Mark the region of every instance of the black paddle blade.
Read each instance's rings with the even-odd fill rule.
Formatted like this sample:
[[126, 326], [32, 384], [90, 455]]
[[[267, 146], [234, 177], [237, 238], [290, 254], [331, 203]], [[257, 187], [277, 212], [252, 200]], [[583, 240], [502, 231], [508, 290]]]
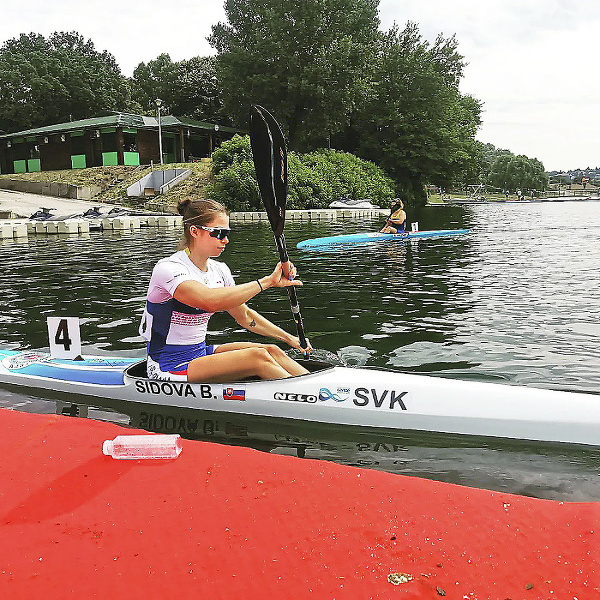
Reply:
[[[275, 239], [280, 260], [285, 265], [289, 261], [283, 233], [285, 217], [288, 175], [287, 152], [282, 131], [274, 117], [265, 109], [257, 105], [252, 105], [250, 111], [250, 136], [254, 165], [260, 192]], [[305, 335], [295, 287], [287, 288], [294, 320], [296, 324], [301, 347], [307, 349], [307, 341]]]
[[288, 175], [287, 156], [287, 151], [282, 131], [274, 117], [263, 107], [256, 105], [252, 105], [250, 111], [250, 138], [256, 175], [260, 192], [274, 235], [278, 237], [282, 235], [284, 230]]

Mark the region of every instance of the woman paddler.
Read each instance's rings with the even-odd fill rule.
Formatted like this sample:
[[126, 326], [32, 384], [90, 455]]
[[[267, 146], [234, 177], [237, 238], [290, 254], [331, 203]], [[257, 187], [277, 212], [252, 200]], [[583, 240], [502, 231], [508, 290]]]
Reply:
[[390, 234], [403, 233], [405, 230], [407, 218], [402, 201], [397, 198], [392, 201], [390, 215], [386, 220], [384, 227], [380, 231], [380, 233], [392, 233]]
[[306, 369], [289, 357], [277, 345], [246, 342], [235, 342], [214, 346], [205, 343], [208, 321], [215, 311], [228, 311], [238, 324], [250, 331], [282, 341], [294, 348], [301, 349], [299, 339], [281, 329], [247, 306], [246, 302], [259, 293], [272, 287], [302, 286], [301, 281], [295, 279], [296, 271], [292, 264], [289, 278], [285, 276], [280, 262], [271, 274], [244, 284], [236, 285], [227, 264], [212, 259], [221, 255], [229, 241], [229, 218], [225, 207], [216, 201], [185, 198], [178, 202], [178, 212], [183, 216], [184, 236], [178, 252], [157, 262], [152, 273], [145, 308], [140, 327], [140, 333], [148, 342], [147, 376], [156, 379], [196, 382], [233, 381], [252, 376], [268, 379], [283, 378], [308, 373]]

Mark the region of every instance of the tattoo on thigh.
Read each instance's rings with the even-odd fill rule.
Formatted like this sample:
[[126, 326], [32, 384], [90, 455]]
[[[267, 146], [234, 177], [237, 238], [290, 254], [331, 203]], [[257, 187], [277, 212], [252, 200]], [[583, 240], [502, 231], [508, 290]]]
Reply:
[[256, 325], [256, 323], [254, 319], [250, 322], [249, 327], [255, 327]]

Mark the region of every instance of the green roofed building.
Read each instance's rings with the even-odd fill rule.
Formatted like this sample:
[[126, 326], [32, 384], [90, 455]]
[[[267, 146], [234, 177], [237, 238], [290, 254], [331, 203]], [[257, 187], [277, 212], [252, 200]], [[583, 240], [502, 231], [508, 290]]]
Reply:
[[[159, 124], [156, 117], [124, 113], [116, 113], [111, 115], [52, 125], [8, 134], [0, 135], [0, 173], [6, 174], [115, 165], [134, 165], [160, 163], [159, 146]], [[240, 131], [235, 128], [166, 115], [161, 117], [163, 163], [188, 162], [211, 156], [214, 149]]]

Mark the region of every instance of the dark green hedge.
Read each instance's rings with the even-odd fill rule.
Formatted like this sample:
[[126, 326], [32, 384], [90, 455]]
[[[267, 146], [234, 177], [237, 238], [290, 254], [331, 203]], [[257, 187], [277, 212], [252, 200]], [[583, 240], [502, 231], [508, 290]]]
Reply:
[[[378, 167], [372, 163], [358, 158], [351, 154], [332, 150], [322, 150], [306, 154], [289, 153], [288, 158], [288, 190], [287, 207], [291, 209], [302, 209], [325, 208], [333, 201], [343, 197], [354, 199], [368, 199], [375, 204], [387, 207], [394, 196], [394, 185], [392, 180]], [[262, 205], [255, 176], [249, 137], [236, 135], [215, 151], [212, 157], [212, 172], [214, 180], [207, 188], [207, 196], [221, 202], [231, 211], [262, 210]]]

